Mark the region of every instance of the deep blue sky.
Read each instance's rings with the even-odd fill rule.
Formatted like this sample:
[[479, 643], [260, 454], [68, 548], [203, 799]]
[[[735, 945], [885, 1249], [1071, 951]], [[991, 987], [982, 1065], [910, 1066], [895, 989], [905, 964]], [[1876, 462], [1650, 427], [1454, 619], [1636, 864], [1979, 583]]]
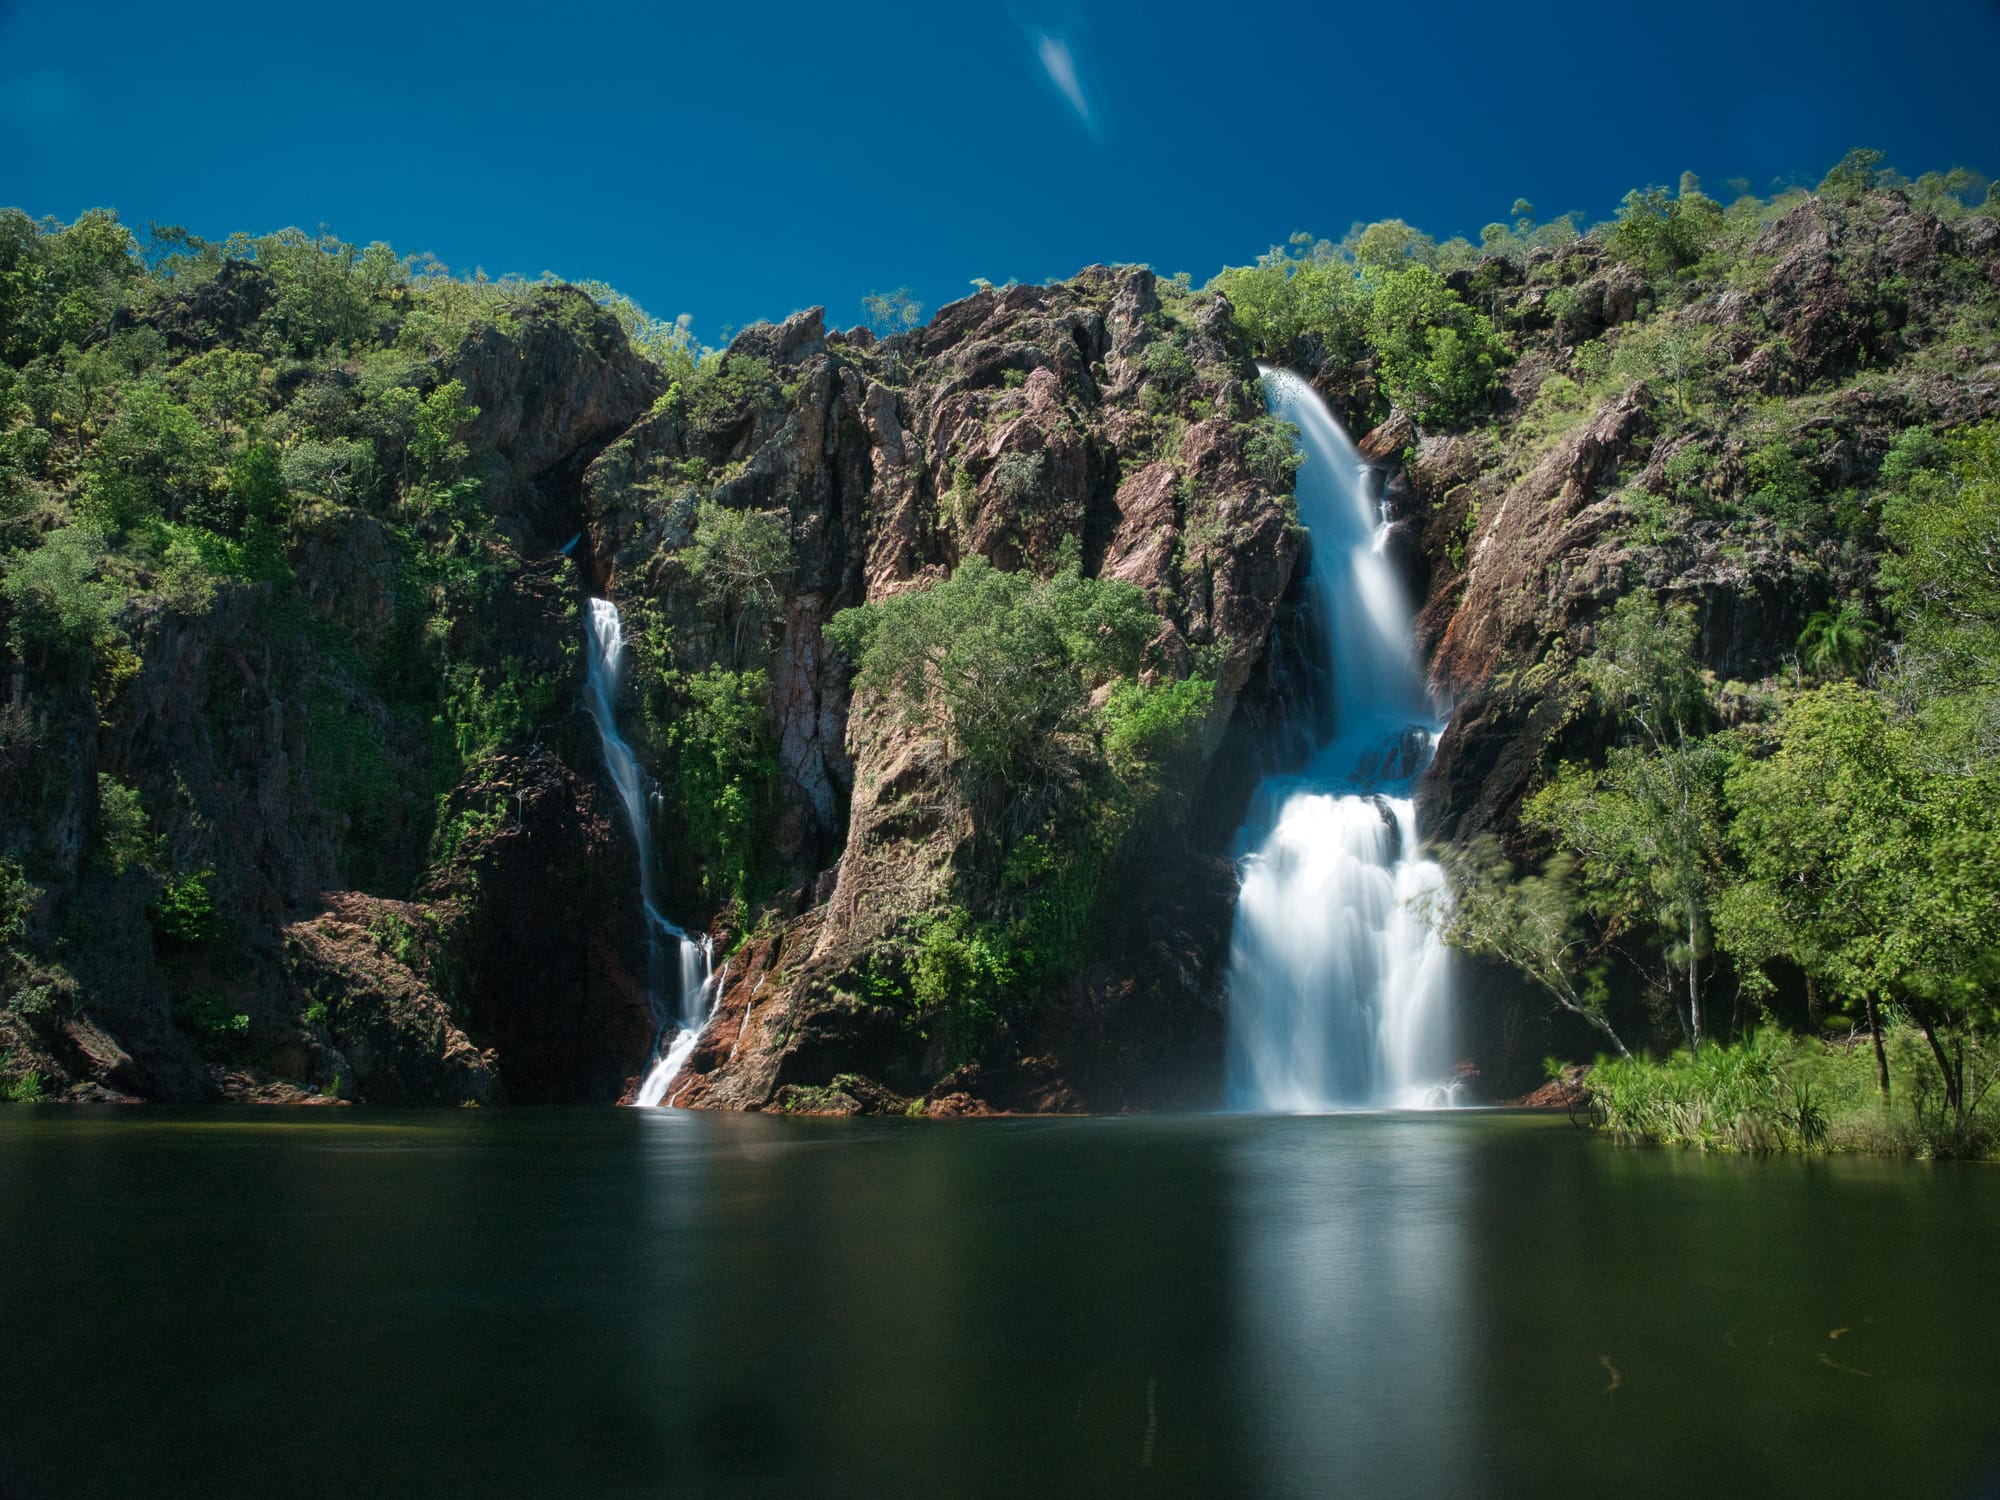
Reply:
[[1443, 237], [1503, 217], [1514, 198], [1604, 218], [1626, 188], [1696, 170], [1709, 185], [1821, 171], [1853, 144], [1880, 145], [1908, 173], [1960, 163], [2000, 175], [2000, 2], [1913, 0], [1893, 8], [1847, 0], [1680, 0], [1672, 6], [1554, 0], [1534, 4], [1196, 6], [1160, 0], [1019, 0], [1014, 4], [525, 4], [367, 6], [210, 0], [188, 6], [0, 0], [0, 202], [67, 219], [88, 206], [115, 206], [129, 223], [180, 222], [204, 236], [297, 225], [434, 253], [454, 267], [605, 279], [662, 316], [691, 312], [700, 336], [818, 302], [842, 325], [859, 319], [862, 293], [906, 284], [933, 307], [965, 293], [970, 277], [1045, 279], [1097, 260], [1142, 261], [1202, 278], [1301, 228], [1337, 238], [1353, 220], [1400, 216]]

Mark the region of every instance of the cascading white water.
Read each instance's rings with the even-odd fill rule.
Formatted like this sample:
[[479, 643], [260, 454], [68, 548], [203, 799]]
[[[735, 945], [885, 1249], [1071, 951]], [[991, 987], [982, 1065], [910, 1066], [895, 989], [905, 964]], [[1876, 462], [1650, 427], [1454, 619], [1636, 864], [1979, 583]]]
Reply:
[[1288, 371], [1264, 370], [1271, 411], [1298, 426], [1305, 457], [1296, 485], [1300, 516], [1313, 538], [1312, 580], [1332, 677], [1332, 734], [1302, 771], [1266, 779], [1257, 790], [1240, 840], [1244, 871], [1231, 947], [1227, 1098], [1232, 1109], [1285, 1111], [1432, 1106], [1449, 1103], [1448, 955], [1412, 903], [1443, 886], [1442, 869], [1421, 857], [1411, 785], [1430, 757], [1437, 724], [1415, 657], [1410, 609], [1384, 548], [1388, 532], [1366, 465], [1338, 421], [1306, 382]]
[[[617, 606], [604, 599], [588, 599], [586, 701], [601, 740], [606, 763], [635, 840], [647, 942], [647, 997], [656, 1023], [655, 1040], [636, 1103], [648, 1107], [658, 1105], [701, 1034], [720, 987], [712, 972], [712, 946], [709, 937], [692, 938], [664, 917], [655, 902], [651, 837], [643, 769], [617, 728], [616, 705], [627, 650]], [[669, 941], [677, 948], [678, 966], [671, 1010], [666, 992], [665, 955]]]

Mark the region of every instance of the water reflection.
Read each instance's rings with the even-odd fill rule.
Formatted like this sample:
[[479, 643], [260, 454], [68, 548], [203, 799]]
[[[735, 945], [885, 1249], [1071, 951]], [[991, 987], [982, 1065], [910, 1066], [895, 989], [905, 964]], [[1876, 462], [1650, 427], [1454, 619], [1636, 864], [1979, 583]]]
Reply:
[[1470, 1408], [1463, 1389], [1475, 1320], [1467, 1303], [1463, 1235], [1469, 1189], [1463, 1135], [1419, 1120], [1355, 1120], [1333, 1143], [1320, 1121], [1291, 1121], [1242, 1135], [1231, 1143], [1235, 1277], [1240, 1300], [1234, 1381], [1249, 1396], [1247, 1420], [1256, 1429], [1253, 1491], [1271, 1495], [1465, 1494], [1474, 1490], [1466, 1438]]
[[2000, 1171], [1856, 1162], [1735, 1162], [1613, 1149], [1553, 1121], [1468, 1115], [987, 1122], [799, 1121], [614, 1110], [354, 1116], [210, 1130], [172, 1115], [0, 1111], [0, 1326], [19, 1358], [0, 1362], [0, 1479], [46, 1496], [208, 1493], [503, 1495], [1438, 1495], [1539, 1492], [1589, 1477], [1602, 1492], [1951, 1493], [1968, 1485], [2000, 1433], [1989, 1259], [2000, 1234]]

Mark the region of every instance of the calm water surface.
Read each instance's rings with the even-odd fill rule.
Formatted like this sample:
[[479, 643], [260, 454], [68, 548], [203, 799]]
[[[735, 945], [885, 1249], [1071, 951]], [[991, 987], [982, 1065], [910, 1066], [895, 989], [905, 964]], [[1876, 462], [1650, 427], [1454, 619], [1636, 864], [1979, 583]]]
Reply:
[[961, 1122], [806, 1121], [629, 1111], [99, 1113], [11, 1108], [0, 1119], [0, 1493], [38, 1495], [1028, 1495], [1991, 1494], [2000, 1465], [2000, 1169], [1866, 1161], [1737, 1161], [1618, 1149], [1547, 1118], [1494, 1115]]

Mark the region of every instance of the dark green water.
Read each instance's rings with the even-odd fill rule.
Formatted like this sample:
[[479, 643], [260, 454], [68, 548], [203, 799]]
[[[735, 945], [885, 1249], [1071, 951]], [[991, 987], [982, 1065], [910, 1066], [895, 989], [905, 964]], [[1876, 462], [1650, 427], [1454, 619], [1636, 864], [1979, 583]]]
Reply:
[[1866, 1161], [1736, 1161], [1621, 1150], [1546, 1118], [1477, 1116], [963, 1122], [793, 1121], [630, 1111], [184, 1114], [0, 1110], [0, 1486], [39, 1495], [974, 1495], [1985, 1494], [2000, 1466], [2000, 1170]]

